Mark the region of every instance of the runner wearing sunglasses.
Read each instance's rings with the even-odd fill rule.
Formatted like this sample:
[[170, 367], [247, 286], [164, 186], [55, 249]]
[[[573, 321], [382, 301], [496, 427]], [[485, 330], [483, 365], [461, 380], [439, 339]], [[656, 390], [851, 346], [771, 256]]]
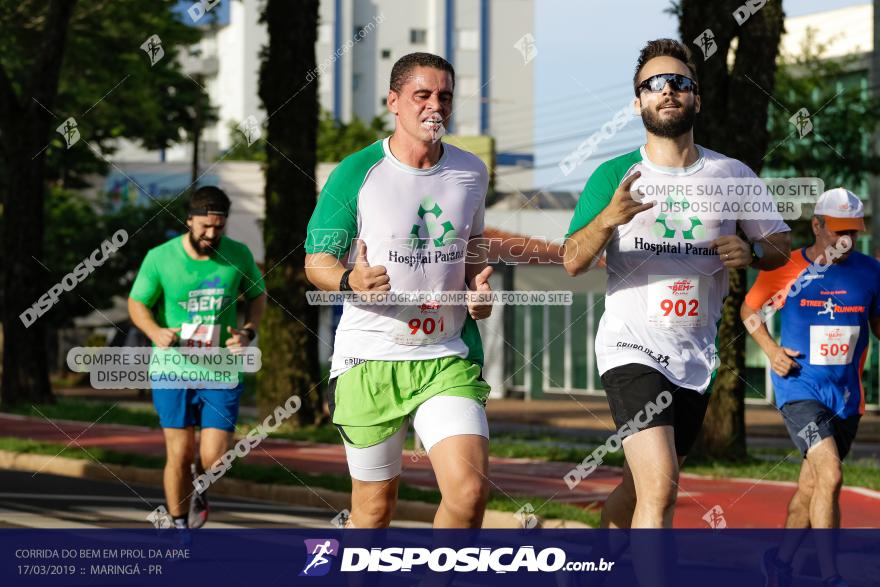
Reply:
[[[602, 512], [602, 527], [671, 527], [676, 498], [679, 469], [701, 429], [716, 361], [715, 340], [724, 297], [728, 290], [727, 270], [751, 266], [771, 270], [786, 262], [789, 252], [789, 232], [764, 189], [753, 197], [758, 204], [772, 204], [764, 218], [712, 218], [662, 212], [663, 198], [648, 196], [651, 187], [676, 186], [686, 182], [700, 186], [720, 182], [756, 182], [754, 173], [743, 163], [694, 144], [693, 125], [701, 104], [691, 52], [678, 41], [663, 39], [649, 42], [641, 52], [634, 77], [635, 102], [648, 135], [644, 147], [601, 164], [590, 177], [576, 207], [564, 248], [564, 266], [572, 277], [589, 269], [606, 250], [608, 281], [605, 309], [595, 343], [598, 368], [626, 458], [622, 483], [609, 495]], [[737, 226], [743, 230], [751, 244], [737, 237]]]

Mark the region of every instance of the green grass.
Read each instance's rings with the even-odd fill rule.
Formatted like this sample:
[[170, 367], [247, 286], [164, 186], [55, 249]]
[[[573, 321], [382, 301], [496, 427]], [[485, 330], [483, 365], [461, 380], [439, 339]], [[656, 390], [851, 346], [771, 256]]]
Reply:
[[[328, 426], [314, 427], [315, 426], [292, 429], [279, 429], [270, 436], [274, 439], [286, 439], [288, 440], [332, 444], [341, 444], [341, 438], [335, 426], [329, 425]], [[240, 433], [245, 434], [250, 430], [251, 425], [245, 424], [238, 427]]]
[[[801, 466], [801, 458], [793, 450], [789, 456], [781, 455], [777, 461], [759, 459], [752, 456], [742, 462], [731, 463], [715, 461], [701, 461], [687, 462], [683, 470], [686, 473], [691, 473], [718, 478], [740, 477], [776, 481], [786, 481], [797, 482]], [[843, 478], [845, 486], [857, 486], [880, 491], [880, 471], [874, 459], [847, 459], [843, 465]]]
[[84, 450], [75, 446], [65, 448], [65, 444], [51, 443], [11, 437], [0, 437], [0, 450], [4, 450], [28, 454], [33, 454], [92, 460], [92, 458], [105, 464], [110, 464], [132, 466], [148, 468], [162, 468], [164, 464], [164, 458], [158, 456], [122, 453], [111, 451], [97, 447], [89, 447]]
[[105, 424], [118, 424], [142, 426], [155, 428], [159, 427], [159, 420], [151, 404], [144, 404], [144, 409], [132, 409], [118, 406], [114, 407], [114, 403], [89, 401], [70, 399], [60, 399], [54, 404], [24, 405], [15, 406], [9, 411], [16, 414], [41, 418], [74, 420], [79, 421], [97, 422]]
[[[124, 453], [93, 447], [88, 448], [88, 454], [77, 446], [64, 449], [66, 445], [8, 437], [0, 437], [0, 449], [22, 453], [54, 456], [60, 452], [62, 457], [93, 460], [108, 464], [134, 466], [159, 470], [165, 465], [162, 457]], [[237, 479], [259, 483], [316, 487], [348, 493], [351, 491], [351, 479], [348, 475], [308, 474], [293, 470], [288, 467], [254, 465], [238, 462], [224, 475]], [[534, 513], [545, 518], [577, 520], [592, 526], [598, 526], [598, 515], [595, 511], [582, 509], [568, 504], [546, 503], [542, 497], [516, 496], [514, 501], [501, 493], [493, 492], [489, 497], [488, 508], [497, 510], [515, 512], [527, 502], [539, 510]], [[399, 499], [439, 504], [441, 497], [439, 491], [424, 489], [401, 483], [398, 494]]]
[[[513, 500], [505, 495], [493, 492], [490, 496], [487, 508], [495, 510], [513, 512], [512, 516], [527, 504], [531, 505], [534, 510], [534, 514], [545, 519], [562, 519], [578, 521], [595, 528], [599, 527], [600, 518], [599, 509], [586, 509], [569, 504], [550, 501], [542, 497], [515, 495]], [[530, 511], [527, 507], [524, 512]]]

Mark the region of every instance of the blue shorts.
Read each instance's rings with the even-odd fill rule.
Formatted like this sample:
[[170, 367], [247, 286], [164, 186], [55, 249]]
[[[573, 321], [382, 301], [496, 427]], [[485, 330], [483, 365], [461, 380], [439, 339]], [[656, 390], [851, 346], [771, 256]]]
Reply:
[[198, 426], [202, 428], [216, 428], [228, 431], [234, 431], [238, 416], [240, 397], [244, 389], [241, 384], [231, 389], [152, 389], [153, 402], [160, 419], [160, 427], [165, 428], [184, 428]]
[[848, 454], [856, 435], [861, 415], [857, 415], [846, 418], [839, 417], [826, 406], [820, 402], [813, 400], [799, 400], [785, 403], [780, 410], [791, 439], [805, 458], [810, 448], [820, 441], [828, 437], [833, 437], [837, 448], [839, 458], [842, 462]]

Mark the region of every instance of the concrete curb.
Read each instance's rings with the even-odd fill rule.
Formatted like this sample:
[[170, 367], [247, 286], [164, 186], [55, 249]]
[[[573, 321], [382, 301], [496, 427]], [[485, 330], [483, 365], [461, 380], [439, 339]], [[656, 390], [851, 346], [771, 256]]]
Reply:
[[[22, 453], [0, 450], [0, 469], [36, 472], [101, 481], [114, 481], [158, 487], [162, 486], [163, 470], [101, 463], [73, 458]], [[211, 494], [291, 505], [327, 509], [337, 512], [350, 507], [350, 494], [328, 489], [258, 483], [231, 478], [224, 478], [211, 488]], [[438, 507], [434, 504], [408, 500], [398, 500], [395, 519], [431, 523]], [[486, 510], [483, 528], [522, 528], [514, 513], [496, 510]], [[537, 526], [545, 528], [590, 528], [583, 523], [571, 520], [551, 519], [545, 520], [537, 516]]]

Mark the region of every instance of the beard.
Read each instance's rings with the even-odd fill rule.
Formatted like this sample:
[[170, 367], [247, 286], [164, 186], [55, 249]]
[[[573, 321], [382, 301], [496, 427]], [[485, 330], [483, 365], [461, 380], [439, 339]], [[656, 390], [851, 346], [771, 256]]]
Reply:
[[665, 138], [677, 138], [689, 132], [693, 127], [696, 115], [695, 104], [685, 105], [679, 102], [673, 101], [673, 104], [681, 106], [682, 110], [675, 116], [661, 117], [658, 110], [652, 107], [643, 107], [641, 111], [643, 123], [647, 131], [655, 135]]
[[191, 246], [199, 255], [212, 255], [216, 250], [216, 248], [219, 243], [219, 239], [215, 242], [210, 242], [194, 238], [192, 231], [188, 235]]

